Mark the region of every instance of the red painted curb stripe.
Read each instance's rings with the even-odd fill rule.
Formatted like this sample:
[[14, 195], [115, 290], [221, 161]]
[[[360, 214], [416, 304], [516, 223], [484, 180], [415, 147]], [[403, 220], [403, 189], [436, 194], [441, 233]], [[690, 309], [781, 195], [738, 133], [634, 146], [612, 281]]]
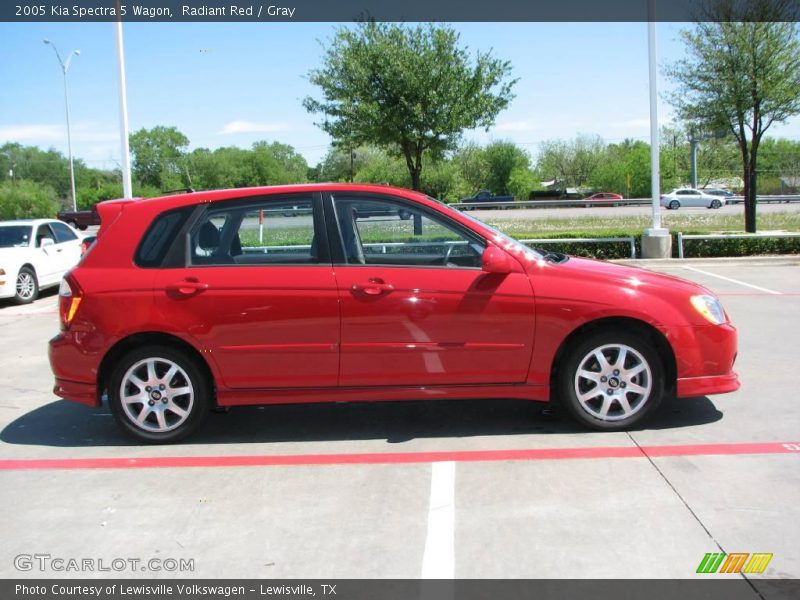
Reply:
[[639, 447], [635, 446], [611, 447], [523, 449], [515, 450], [456, 451], [430, 452], [338, 454], [197, 456], [122, 458], [13, 459], [0, 461], [0, 471], [20, 470], [122, 469], [139, 468], [228, 467], [256, 466], [382, 464], [427, 463], [444, 461], [471, 462], [554, 460], [610, 458], [634, 458], [680, 456], [767, 454], [800, 454], [800, 442], [769, 442], [761, 443], [652, 446]]

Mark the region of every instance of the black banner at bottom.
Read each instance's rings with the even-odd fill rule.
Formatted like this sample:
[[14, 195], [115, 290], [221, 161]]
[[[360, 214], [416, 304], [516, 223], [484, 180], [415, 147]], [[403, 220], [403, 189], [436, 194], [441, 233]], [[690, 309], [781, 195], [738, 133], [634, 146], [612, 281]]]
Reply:
[[756, 579], [709, 579], [687, 580], [375, 580], [158, 580], [104, 580], [76, 579], [0, 580], [0, 599], [9, 600], [213, 600], [232, 598], [243, 600], [266, 600], [272, 598], [287, 600], [329, 599], [336, 600], [565, 600], [589, 598], [599, 600], [636, 600], [640, 599], [655, 600], [792, 600], [800, 598], [800, 580]]

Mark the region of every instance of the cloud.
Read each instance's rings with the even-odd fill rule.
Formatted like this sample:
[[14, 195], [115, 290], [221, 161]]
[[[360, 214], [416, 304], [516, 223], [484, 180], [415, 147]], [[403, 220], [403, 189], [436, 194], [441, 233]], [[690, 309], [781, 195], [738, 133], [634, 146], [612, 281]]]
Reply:
[[260, 133], [272, 133], [286, 131], [290, 128], [286, 124], [280, 123], [261, 123], [243, 120], [235, 120], [227, 123], [219, 133], [222, 134]]
[[528, 120], [518, 120], [516, 121], [511, 121], [501, 122], [495, 125], [494, 130], [497, 131], [508, 132], [521, 131], [529, 131], [541, 129], [541, 125]]
[[[0, 126], [0, 141], [10, 141], [22, 143], [44, 144], [55, 143], [66, 143], [66, 124], [26, 124], [20, 125]], [[71, 137], [73, 142], [85, 142], [90, 143], [111, 142], [120, 140], [118, 128], [105, 126], [97, 122], [78, 122], [71, 125]]]

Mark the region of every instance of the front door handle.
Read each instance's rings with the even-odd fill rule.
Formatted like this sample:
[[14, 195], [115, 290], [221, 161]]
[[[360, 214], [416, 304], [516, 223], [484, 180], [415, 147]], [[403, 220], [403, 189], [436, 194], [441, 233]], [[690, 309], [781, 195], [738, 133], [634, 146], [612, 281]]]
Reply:
[[351, 288], [353, 292], [358, 292], [372, 296], [376, 296], [393, 291], [394, 287], [393, 285], [385, 282], [380, 278], [370, 278], [367, 283], [361, 284], [357, 283], [353, 283]]
[[171, 293], [181, 296], [188, 297], [196, 295], [208, 289], [209, 285], [201, 282], [195, 278], [187, 278], [187, 279], [166, 286], [166, 290]]

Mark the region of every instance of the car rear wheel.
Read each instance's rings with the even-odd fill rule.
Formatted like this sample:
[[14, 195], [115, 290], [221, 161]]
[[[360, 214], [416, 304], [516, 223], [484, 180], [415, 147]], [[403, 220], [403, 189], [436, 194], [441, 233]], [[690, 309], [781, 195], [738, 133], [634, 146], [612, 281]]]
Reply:
[[663, 394], [664, 384], [663, 368], [657, 353], [651, 344], [640, 336], [620, 332], [604, 331], [593, 335], [574, 346], [568, 354], [563, 368], [560, 372], [559, 390], [561, 400], [569, 411], [580, 423], [593, 429], [609, 431], [625, 430], [638, 424], [649, 416], [659, 405]]
[[14, 300], [16, 304], [27, 304], [33, 302], [38, 296], [39, 291], [38, 282], [35, 272], [30, 267], [22, 267], [19, 272], [16, 279]]
[[680, 206], [680, 202], [676, 200], [669, 201], [668, 208], [672, 210], [677, 210]]
[[211, 406], [211, 383], [194, 360], [181, 351], [165, 346], [152, 345], [137, 349], [124, 356], [115, 367], [112, 373], [108, 391], [109, 403], [115, 419], [125, 432], [140, 441], [151, 443], [171, 443], [184, 438], [192, 433], [202, 424]]
[[710, 207], [713, 209], [718, 209], [721, 207], [721, 203], [720, 201], [716, 199], [711, 202]]

